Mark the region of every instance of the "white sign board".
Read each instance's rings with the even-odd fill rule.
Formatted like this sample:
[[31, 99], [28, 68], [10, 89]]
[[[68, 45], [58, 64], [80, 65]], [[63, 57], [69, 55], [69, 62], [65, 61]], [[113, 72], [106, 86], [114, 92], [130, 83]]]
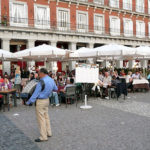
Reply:
[[78, 65], [76, 66], [75, 75], [76, 78], [75, 79], [76, 83], [97, 83], [98, 81], [99, 73], [99, 69], [98, 65], [90, 65], [84, 64], [82, 65]]

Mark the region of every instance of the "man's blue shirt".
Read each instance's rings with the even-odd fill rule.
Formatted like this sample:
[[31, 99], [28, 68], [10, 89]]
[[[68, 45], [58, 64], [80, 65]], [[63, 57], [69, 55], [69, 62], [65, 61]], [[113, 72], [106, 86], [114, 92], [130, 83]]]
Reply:
[[45, 87], [43, 91], [42, 92], [42, 87], [40, 82], [38, 83], [35, 90], [33, 94], [27, 102], [26, 104], [28, 104], [28, 105], [35, 102], [37, 98], [38, 99], [45, 99], [49, 98], [50, 94], [51, 96], [52, 91], [57, 91], [58, 89], [53, 79], [51, 78], [47, 75], [46, 76], [40, 79], [41, 80], [43, 80], [45, 84]]

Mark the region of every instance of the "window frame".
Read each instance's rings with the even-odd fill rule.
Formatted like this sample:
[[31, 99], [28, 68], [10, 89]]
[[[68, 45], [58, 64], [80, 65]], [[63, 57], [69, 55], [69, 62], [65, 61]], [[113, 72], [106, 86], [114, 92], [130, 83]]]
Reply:
[[96, 4], [104, 5], [104, 0], [94, 0], [92, 1]]
[[[88, 32], [89, 30], [89, 17], [88, 19], [89, 16], [87, 11], [83, 11], [77, 10], [76, 13], [76, 19], [77, 17], [76, 22], [76, 28], [78, 32]], [[86, 16], [86, 28], [84, 29], [79, 29], [78, 26], [80, 25], [79, 22], [79, 13], [85, 14]]]
[[[123, 26], [124, 36], [127, 37], [133, 37], [133, 20], [128, 18], [123, 18]], [[125, 27], [125, 22], [128, 21], [131, 23], [132, 21], [132, 33], [130, 33], [130, 29], [129, 31], [128, 29], [129, 33], [126, 33], [125, 30], [126, 30]], [[130, 25], [129, 24], [129, 26], [130, 26]]]
[[[43, 29], [50, 29], [51, 28], [50, 17], [50, 7], [47, 5], [34, 4], [34, 25], [36, 28]], [[47, 18], [49, 18], [49, 19], [45, 21], [50, 22], [48, 24], [44, 25], [42, 25], [36, 24], [36, 17], [37, 19], [36, 14], [37, 16], [36, 11], [38, 8], [38, 7], [45, 8], [47, 12]], [[49, 14], [48, 15], [48, 13], [49, 13]]]
[[[143, 0], [143, 3], [142, 4], [144, 4], [144, 6], [140, 6], [137, 4], [137, 2], [139, 2], [139, 0], [136, 0], [136, 12], [139, 12], [139, 13], [145, 13], [145, 0]], [[139, 9], [142, 8], [142, 11]], [[141, 0], [140, 0], [141, 1]], [[143, 7], [143, 8], [142, 7]]]
[[[103, 14], [94, 13], [94, 32], [98, 34], [104, 34], [105, 32], [105, 18]], [[96, 30], [95, 27], [96, 20], [96, 16], [102, 17], [103, 19], [102, 27], [102, 31]], [[100, 26], [100, 28], [101, 28], [101, 27]]]
[[[136, 20], [136, 33], [136, 37], [141, 38], [145, 38], [146, 35], [146, 30], [145, 25], [146, 25], [144, 21], [138, 20]], [[145, 32], [137, 31], [137, 23], [143, 23], [145, 31]], [[138, 33], [140, 32], [140, 34], [137, 34]], [[142, 34], [141, 35], [141, 33], [142, 33]]]
[[[70, 29], [70, 9], [59, 7], [57, 9], [57, 28], [62, 31], [65, 30], [65, 31]], [[68, 19], [67, 26], [65, 27], [60, 27], [59, 24], [59, 13], [58, 12], [60, 11], [64, 11], [68, 12]]]
[[[120, 36], [121, 30], [120, 18], [116, 16], [109, 16], [109, 30], [110, 28], [109, 32], [110, 31], [110, 35], [115, 36]], [[112, 30], [111, 25], [111, 20], [113, 19], [117, 19], [119, 22], [120, 31], [119, 32], [115, 32], [118, 30], [119, 29], [114, 29], [114, 31], [111, 31]], [[115, 31], [115, 30], [116, 30], [116, 31]]]
[[[27, 2], [14, 1], [10, 1], [9, 4], [9, 12], [10, 26], [17, 26], [24, 27], [28, 27], [28, 7]], [[25, 23], [17, 23], [13, 22], [12, 17], [13, 17], [12, 14], [13, 8], [13, 4], [24, 5], [24, 11], [25, 9], [27, 10], [23, 13], [25, 13], [25, 17], [26, 21]]]
[[133, 4], [132, 0], [130, 0], [132, 2], [128, 5], [130, 5], [130, 9], [129, 7], [127, 8], [124, 6], [126, 5], [125, 1], [129, 1], [127, 0], [123, 0], [123, 9], [132, 11], [132, 4]]
[[120, 1], [118, 0], [116, 0], [117, 2], [117, 6], [113, 6], [113, 2], [111, 1], [116, 1], [114, 0], [109, 0], [109, 6], [115, 8], [119, 8]]

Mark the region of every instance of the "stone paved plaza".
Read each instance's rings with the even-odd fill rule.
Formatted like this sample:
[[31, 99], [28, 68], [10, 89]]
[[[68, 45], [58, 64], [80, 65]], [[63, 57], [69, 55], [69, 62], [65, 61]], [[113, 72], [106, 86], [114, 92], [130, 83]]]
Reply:
[[103, 100], [99, 98], [90, 98], [88, 103], [94, 107], [92, 109], [84, 111], [78, 107], [83, 103], [79, 103], [77, 109], [75, 105], [76, 104], [70, 105], [66, 108], [64, 104], [59, 107], [50, 107], [49, 111], [51, 120], [53, 135], [47, 142], [37, 143], [33, 142], [35, 138], [39, 137], [39, 132], [35, 114], [35, 108], [26, 106], [20, 105], [16, 108], [11, 108], [10, 112], [0, 112], [0, 150], [150, 150], [150, 93], [144, 93], [138, 92], [129, 94], [125, 101], [122, 97], [118, 100]]

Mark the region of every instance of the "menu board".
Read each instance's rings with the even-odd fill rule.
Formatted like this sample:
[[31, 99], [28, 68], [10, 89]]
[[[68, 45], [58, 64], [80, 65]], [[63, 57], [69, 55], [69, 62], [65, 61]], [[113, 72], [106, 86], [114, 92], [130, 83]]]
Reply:
[[76, 83], [97, 83], [98, 81], [99, 71], [99, 67], [98, 65], [84, 64], [78, 64], [80, 65], [76, 65], [75, 76], [76, 78], [75, 79]]

